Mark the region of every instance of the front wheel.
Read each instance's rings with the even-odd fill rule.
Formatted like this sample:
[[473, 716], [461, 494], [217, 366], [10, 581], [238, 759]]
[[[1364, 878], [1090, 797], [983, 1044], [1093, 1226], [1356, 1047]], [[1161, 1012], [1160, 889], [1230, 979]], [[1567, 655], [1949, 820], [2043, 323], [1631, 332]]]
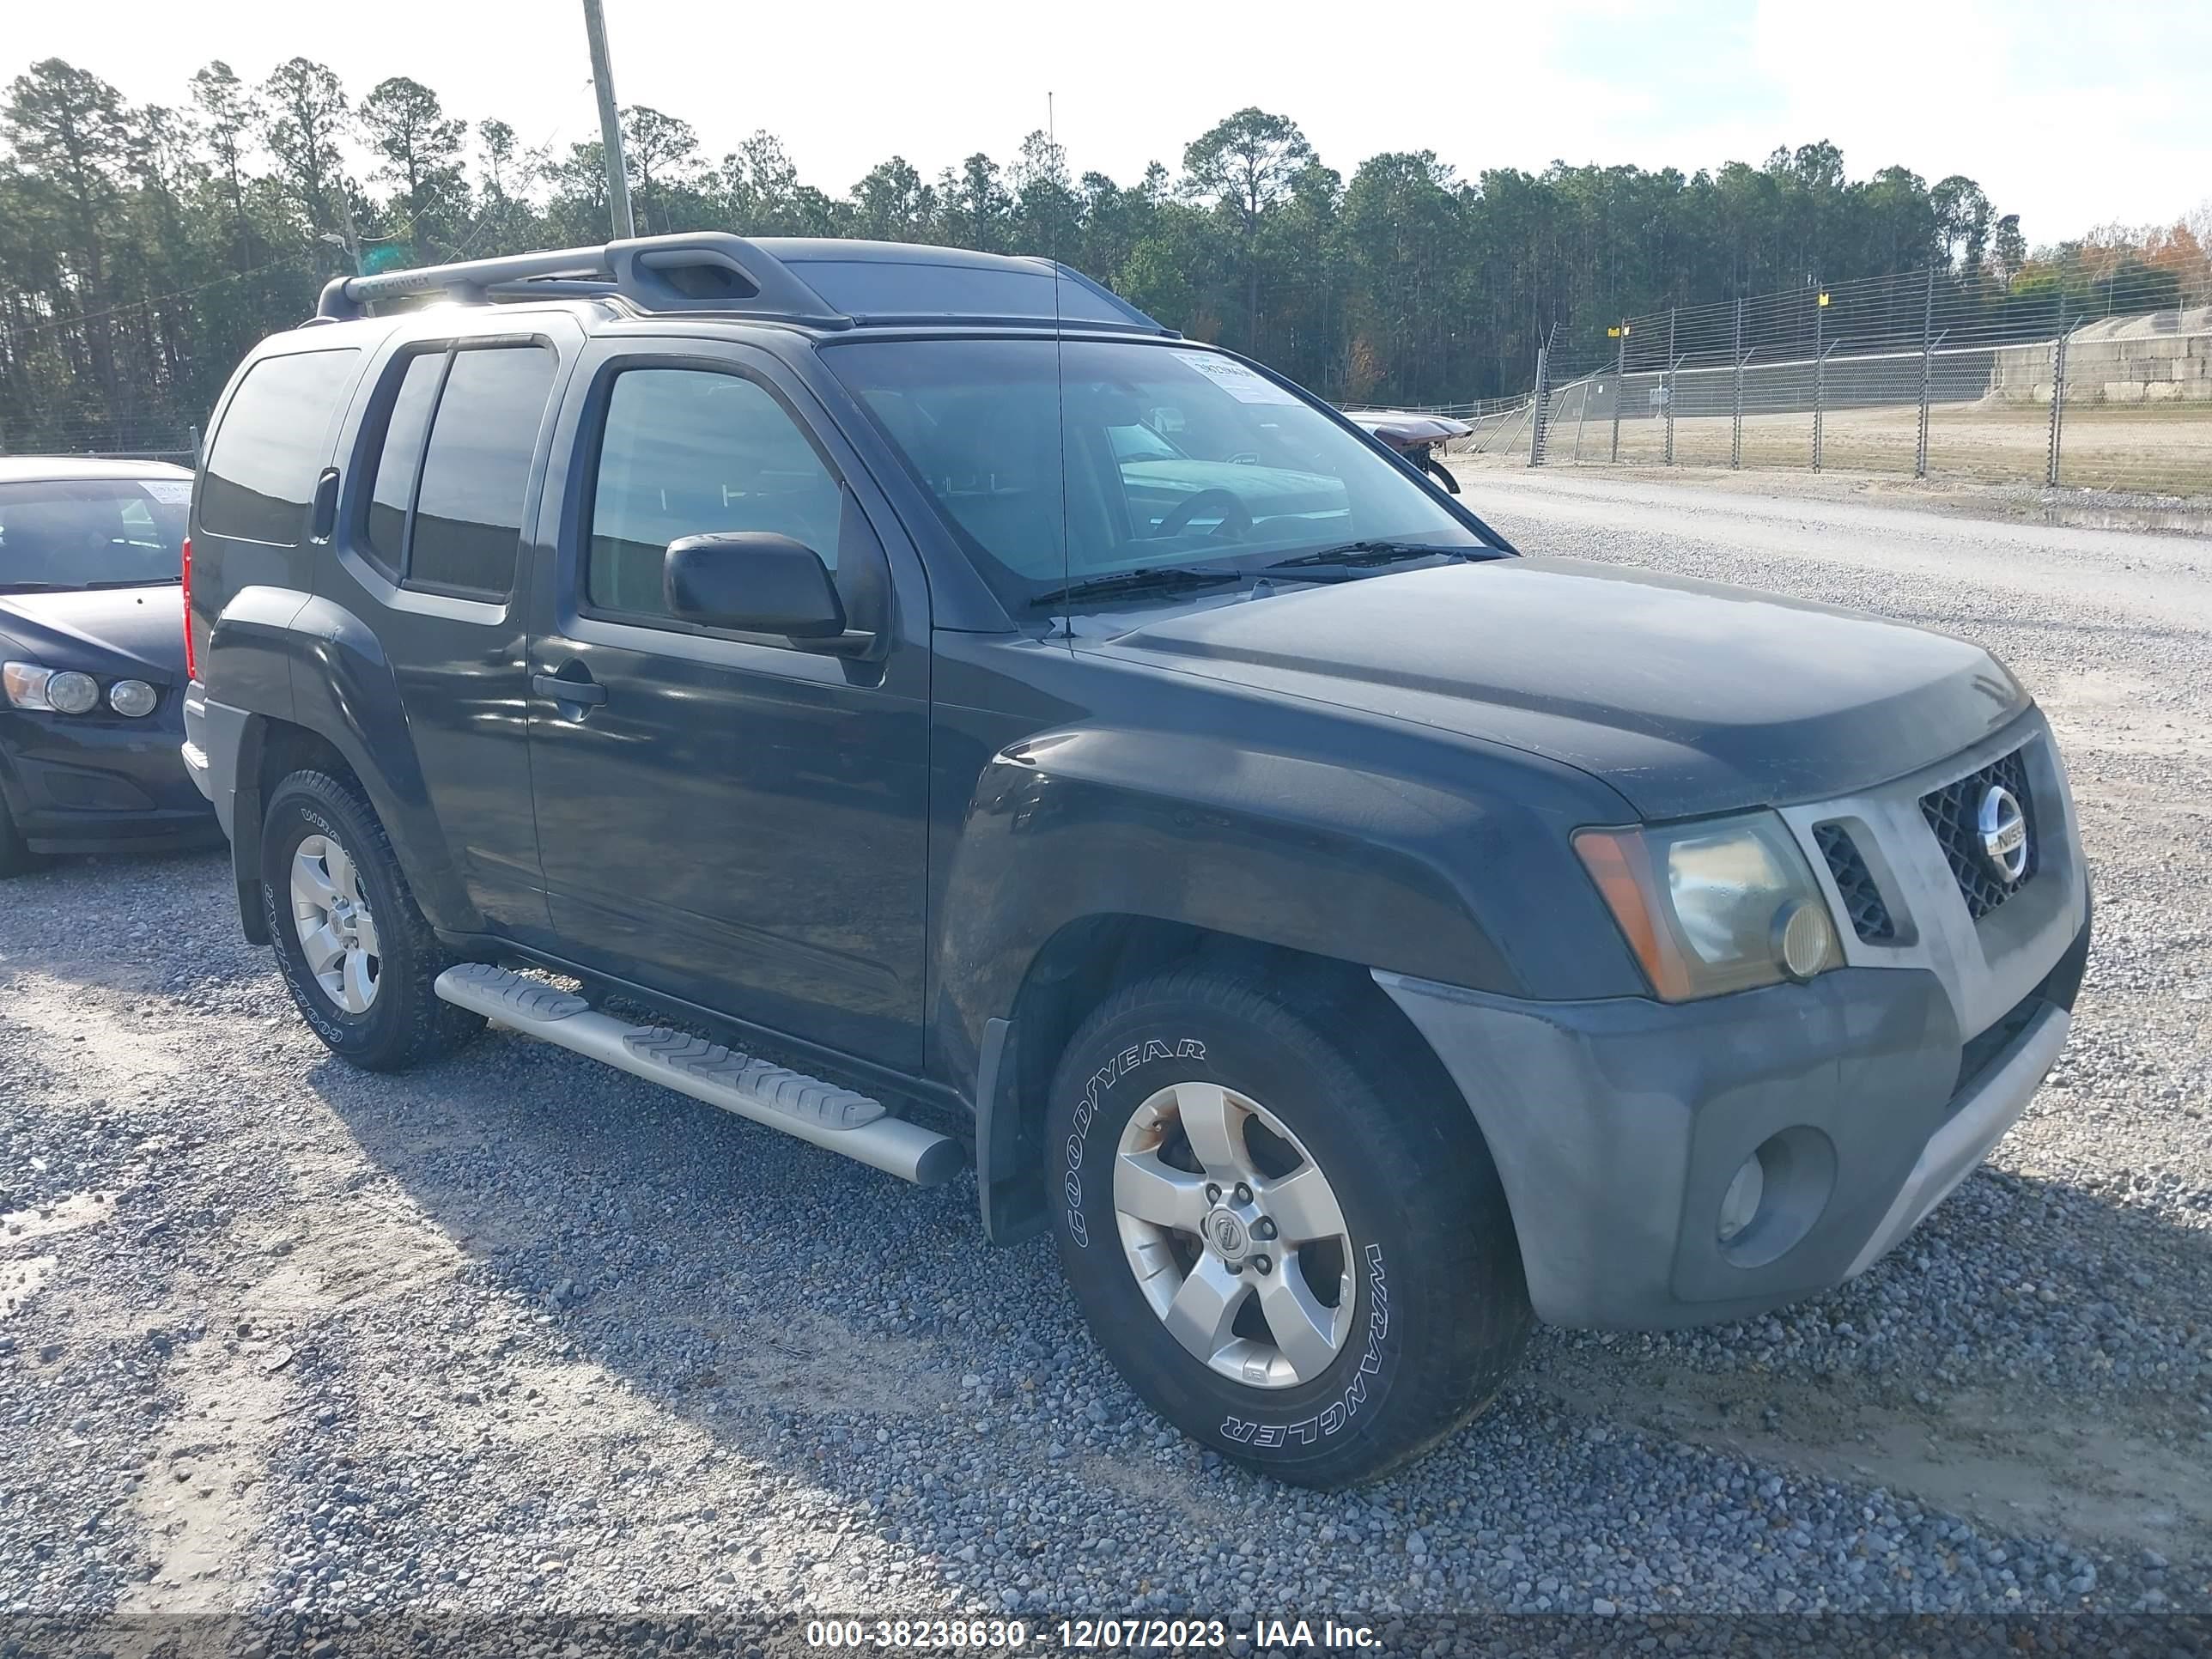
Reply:
[[1494, 1170], [1465, 1103], [1412, 1066], [1326, 1038], [1316, 1020], [1218, 972], [1192, 967], [1122, 990], [1085, 1022], [1062, 1060], [1049, 1109], [1056, 1232], [1064, 1267], [1100, 1345], [1146, 1402], [1194, 1438], [1246, 1465], [1295, 1483], [1330, 1487], [1379, 1477], [1443, 1439], [1486, 1406], [1515, 1363], [1532, 1322], [1516, 1245]]
[[483, 1018], [441, 1000], [433, 990], [436, 975], [452, 962], [416, 906], [387, 836], [356, 785], [326, 774], [305, 770], [288, 776], [272, 793], [264, 823], [262, 883], [264, 917], [285, 983], [302, 1016], [332, 1053], [367, 1070], [398, 1070], [451, 1052], [483, 1029]]
[[4, 802], [0, 800], [0, 878], [14, 876], [38, 867], [40, 860], [28, 849]]

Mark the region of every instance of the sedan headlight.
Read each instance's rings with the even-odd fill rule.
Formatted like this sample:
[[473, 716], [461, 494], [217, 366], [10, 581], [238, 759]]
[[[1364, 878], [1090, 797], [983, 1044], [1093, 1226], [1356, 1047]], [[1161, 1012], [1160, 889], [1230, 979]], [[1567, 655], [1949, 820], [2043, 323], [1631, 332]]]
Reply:
[[1810, 868], [1780, 818], [1763, 811], [1735, 818], [1662, 827], [1579, 830], [1573, 842], [1658, 996], [1677, 1002], [1796, 978], [1806, 980], [1842, 961], [1838, 935]]
[[131, 718], [142, 718], [152, 712], [158, 701], [158, 694], [152, 685], [141, 680], [124, 679], [114, 683], [108, 690], [107, 702], [115, 713]]
[[79, 714], [92, 711], [100, 702], [100, 685], [91, 675], [77, 671], [54, 671], [38, 665], [11, 661], [0, 665], [0, 688], [11, 705], [26, 709]]

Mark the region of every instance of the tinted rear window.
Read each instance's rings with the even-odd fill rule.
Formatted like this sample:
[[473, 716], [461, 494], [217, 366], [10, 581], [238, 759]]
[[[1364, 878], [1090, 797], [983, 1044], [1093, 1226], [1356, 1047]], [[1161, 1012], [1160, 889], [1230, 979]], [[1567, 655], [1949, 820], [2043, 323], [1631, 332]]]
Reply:
[[203, 532], [282, 545], [295, 545], [304, 538], [314, 482], [327, 457], [332, 419], [357, 368], [358, 350], [342, 349], [264, 358], [252, 368], [230, 404], [205, 461], [200, 514]]
[[557, 361], [555, 352], [541, 346], [459, 350], [456, 353], [438, 404], [422, 477], [406, 568], [407, 581], [479, 597], [503, 598], [512, 590], [529, 473]]

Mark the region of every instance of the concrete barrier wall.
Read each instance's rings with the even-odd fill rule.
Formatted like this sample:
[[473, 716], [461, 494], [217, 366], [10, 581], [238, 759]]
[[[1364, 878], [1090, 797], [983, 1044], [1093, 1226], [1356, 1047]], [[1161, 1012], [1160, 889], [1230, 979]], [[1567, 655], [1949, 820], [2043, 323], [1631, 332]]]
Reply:
[[[1820, 398], [1829, 410], [1917, 404], [1920, 393], [1922, 355], [1916, 351], [1830, 357], [1820, 379]], [[1631, 369], [1624, 380], [1605, 370], [1553, 387], [1550, 406], [1553, 418], [1574, 418], [1583, 413], [1582, 400], [1587, 397], [1587, 419], [1611, 421], [1616, 393], [1620, 393], [1620, 417], [1626, 421], [1664, 418], [1668, 397], [1667, 378], [1662, 371]], [[1815, 404], [1815, 365], [1808, 358], [1785, 362], [1747, 364], [1741, 374], [1742, 409], [1747, 416], [1812, 410]], [[1952, 348], [1934, 351], [1928, 364], [1930, 401], [1941, 404], [1977, 402], [1987, 396], [1992, 381], [1994, 348]], [[1728, 416], [1735, 410], [1737, 392], [1736, 372], [1725, 367], [1685, 368], [1676, 373], [1670, 392], [1677, 419]]]
[[[2144, 405], [2175, 403], [2212, 403], [2212, 307], [2195, 307], [2135, 318], [2107, 319], [2084, 326], [2069, 342], [2066, 379], [2068, 403]], [[1990, 398], [2004, 404], [2050, 404], [2055, 352], [2048, 342], [1996, 350], [1989, 388]]]

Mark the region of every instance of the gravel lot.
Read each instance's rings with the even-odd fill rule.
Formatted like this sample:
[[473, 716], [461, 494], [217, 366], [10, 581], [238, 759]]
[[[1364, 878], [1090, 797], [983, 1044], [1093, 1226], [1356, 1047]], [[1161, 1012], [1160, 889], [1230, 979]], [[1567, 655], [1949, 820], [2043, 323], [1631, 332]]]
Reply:
[[0, 1609], [604, 1610], [1277, 1613], [2212, 1609], [2212, 892], [2203, 871], [2212, 803], [2212, 544], [1484, 469], [1470, 497], [1526, 549], [1616, 559], [1797, 592], [1964, 633], [2002, 654], [2046, 702], [2070, 758], [2100, 897], [2098, 943], [2072, 1043], [2025, 1122], [1899, 1254], [1842, 1291], [1745, 1326], [1656, 1338], [1539, 1334], [1525, 1371], [1491, 1414], [1401, 1479], [1346, 1496], [1276, 1488], [1202, 1455], [1138, 1405], [1085, 1337], [1044, 1243], [995, 1253], [981, 1241], [969, 1182], [925, 1194], [547, 1047], [496, 1034], [434, 1070], [374, 1080], [331, 1063], [293, 1014], [266, 956], [239, 940], [221, 858], [61, 863], [0, 892]]

